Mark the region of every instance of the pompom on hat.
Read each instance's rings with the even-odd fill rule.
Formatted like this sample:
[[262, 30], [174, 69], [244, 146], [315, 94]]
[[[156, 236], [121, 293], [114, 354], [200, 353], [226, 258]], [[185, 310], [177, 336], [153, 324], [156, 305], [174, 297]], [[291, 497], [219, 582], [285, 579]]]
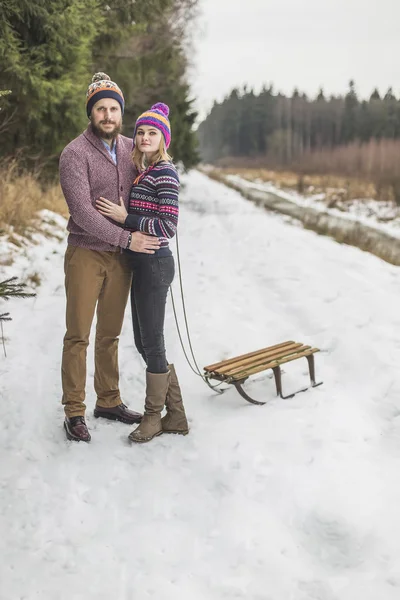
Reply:
[[105, 72], [98, 72], [93, 76], [92, 81], [88, 88], [86, 96], [86, 108], [87, 116], [90, 117], [91, 111], [95, 103], [104, 98], [112, 98], [120, 103], [122, 114], [124, 113], [124, 98], [121, 90], [115, 82], [111, 81], [110, 77]]
[[160, 102], [155, 104], [147, 111], [141, 114], [136, 121], [133, 138], [133, 144], [135, 147], [135, 141], [138, 128], [143, 125], [151, 126], [161, 131], [164, 137], [167, 150], [171, 142], [171, 130], [170, 123], [168, 118], [169, 114], [169, 107], [165, 104]]

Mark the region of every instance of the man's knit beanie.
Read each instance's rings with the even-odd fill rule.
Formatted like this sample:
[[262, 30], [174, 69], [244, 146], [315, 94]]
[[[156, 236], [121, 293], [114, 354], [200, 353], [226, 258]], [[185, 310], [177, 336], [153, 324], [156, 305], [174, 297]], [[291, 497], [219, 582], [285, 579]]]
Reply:
[[143, 125], [151, 126], [160, 130], [164, 137], [167, 150], [171, 142], [171, 129], [168, 117], [169, 113], [169, 107], [165, 104], [160, 102], [155, 104], [147, 111], [141, 114], [136, 121], [133, 138], [134, 142], [132, 143], [135, 145], [136, 134], [139, 127]]
[[90, 117], [91, 111], [95, 103], [104, 98], [112, 98], [120, 103], [122, 114], [124, 113], [124, 98], [121, 90], [115, 82], [111, 81], [110, 77], [105, 72], [98, 72], [93, 76], [92, 81], [88, 88], [86, 98], [86, 108], [87, 116]]

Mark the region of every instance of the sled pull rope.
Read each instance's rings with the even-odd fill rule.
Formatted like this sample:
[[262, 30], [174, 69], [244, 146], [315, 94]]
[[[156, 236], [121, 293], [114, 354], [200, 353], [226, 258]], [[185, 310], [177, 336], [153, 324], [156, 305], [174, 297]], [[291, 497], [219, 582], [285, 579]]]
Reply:
[[214, 385], [210, 384], [207, 377], [202, 374], [197, 363], [192, 346], [188, 323], [183, 288], [182, 273], [181, 269], [179, 248], [178, 235], [176, 232], [176, 240], [177, 256], [179, 279], [180, 289], [185, 325], [190, 351], [196, 368], [193, 367], [189, 359], [184, 345], [178, 320], [172, 287], [170, 285], [170, 290], [175, 321], [180, 342], [184, 355], [189, 366], [196, 375], [201, 377], [206, 384], [213, 390], [221, 394], [228, 388], [218, 389], [222, 382], [220, 382]]

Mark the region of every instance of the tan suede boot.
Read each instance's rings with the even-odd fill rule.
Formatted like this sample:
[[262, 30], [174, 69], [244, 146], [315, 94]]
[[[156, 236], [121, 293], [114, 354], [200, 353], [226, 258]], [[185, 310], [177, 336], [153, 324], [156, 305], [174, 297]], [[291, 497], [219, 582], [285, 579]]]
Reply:
[[188, 424], [183, 404], [181, 390], [174, 366], [172, 363], [168, 367], [170, 371], [170, 380], [166, 400], [166, 406], [167, 414], [161, 419], [162, 427], [164, 433], [171, 433], [185, 435], [189, 433]]
[[170, 376], [170, 372], [158, 374], [146, 372], [146, 390], [145, 409], [143, 419], [140, 424], [129, 436], [129, 441], [140, 443], [144, 443], [163, 433], [161, 421], [161, 413], [164, 407], [169, 383]]

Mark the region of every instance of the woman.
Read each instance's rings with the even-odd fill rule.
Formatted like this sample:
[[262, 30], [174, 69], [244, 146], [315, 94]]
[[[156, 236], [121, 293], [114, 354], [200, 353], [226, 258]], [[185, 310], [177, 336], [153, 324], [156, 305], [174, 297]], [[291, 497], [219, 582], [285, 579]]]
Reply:
[[[131, 189], [128, 214], [122, 201], [119, 206], [102, 197], [97, 203], [97, 208], [104, 215], [122, 224], [131, 231], [139, 231], [158, 237], [162, 245], [154, 254], [140, 254], [127, 250], [133, 272], [131, 295], [132, 317], [135, 343], [146, 364], [146, 393], [144, 417], [139, 426], [128, 436], [132, 442], [148, 442], [154, 437], [163, 433], [177, 433], [185, 435], [189, 431], [180, 389], [174, 366], [167, 364], [164, 342], [164, 324], [167, 293], [174, 276], [174, 260], [167, 240], [175, 235], [178, 219], [179, 176], [167, 152], [171, 139], [168, 105], [157, 103], [137, 119], [134, 132], [132, 159], [139, 173]], [[165, 405], [168, 414], [160, 418]]]

